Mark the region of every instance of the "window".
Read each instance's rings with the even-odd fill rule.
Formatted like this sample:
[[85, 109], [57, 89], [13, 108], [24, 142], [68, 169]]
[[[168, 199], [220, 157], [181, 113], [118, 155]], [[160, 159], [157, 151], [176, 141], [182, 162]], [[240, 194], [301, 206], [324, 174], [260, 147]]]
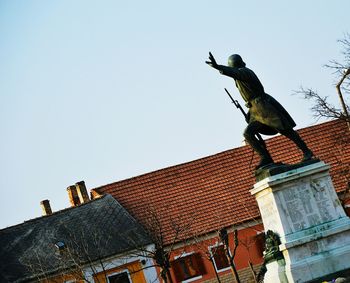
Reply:
[[224, 246], [225, 245], [221, 244], [216, 246], [210, 247], [210, 251], [213, 257], [214, 263], [217, 271], [224, 270], [228, 269], [230, 266], [229, 261], [227, 258]]
[[171, 265], [175, 275], [177, 281], [180, 282], [200, 276], [206, 273], [205, 272], [205, 271], [202, 259], [199, 253], [194, 253], [192, 254], [184, 255], [178, 258], [171, 263]]
[[124, 272], [123, 272], [111, 275], [108, 276], [108, 282], [111, 283], [129, 283], [131, 282], [129, 278], [128, 272], [126, 271]]

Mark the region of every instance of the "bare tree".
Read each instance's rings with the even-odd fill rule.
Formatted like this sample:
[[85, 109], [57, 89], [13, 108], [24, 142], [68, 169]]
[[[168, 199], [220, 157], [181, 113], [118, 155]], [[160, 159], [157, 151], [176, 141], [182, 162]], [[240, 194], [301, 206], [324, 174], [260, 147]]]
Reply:
[[102, 259], [95, 259], [92, 261], [89, 254], [82, 251], [86, 248], [80, 243], [86, 238], [81, 238], [77, 243], [74, 238], [67, 242], [59, 242], [49, 245], [48, 248], [55, 251], [53, 255], [52, 253], [43, 254], [33, 250], [26, 258], [22, 259], [22, 264], [25, 265], [31, 275], [28, 281], [47, 282], [63, 282], [69, 278], [80, 281], [91, 282], [85, 275], [84, 271], [90, 269], [92, 274], [98, 274], [98, 264], [101, 264], [102, 269], [106, 270]]
[[265, 234], [260, 231], [259, 232], [261, 233], [253, 237], [248, 237], [239, 239], [239, 242], [241, 246], [243, 246], [248, 253], [248, 265], [251, 271], [252, 277], [253, 275], [254, 282], [258, 283], [258, 273], [260, 272], [261, 268], [260, 268], [259, 272], [257, 272], [254, 270], [254, 266], [252, 262], [251, 251], [252, 247], [257, 246], [257, 243], [260, 242], [259, 244], [262, 245], [265, 240]]
[[[217, 229], [219, 230], [209, 232], [205, 234], [201, 233], [192, 237], [192, 243], [196, 250], [198, 250], [204, 258], [208, 260], [211, 264], [215, 274], [217, 282], [222, 282], [217, 271], [215, 260], [215, 256], [219, 256], [220, 252], [219, 247], [223, 247], [225, 257], [234, 279], [237, 282], [241, 282], [235, 263], [235, 259], [237, 258], [237, 248], [241, 246], [246, 249], [249, 255], [248, 262], [249, 267], [252, 271], [252, 275], [255, 282], [257, 282], [256, 276], [250, 256], [250, 250], [255, 243], [256, 245], [257, 239], [254, 237], [247, 239], [239, 239], [238, 235], [239, 233], [237, 229], [234, 226], [228, 229], [226, 228]], [[233, 239], [232, 244], [230, 239], [228, 230], [232, 230], [233, 235]]]
[[234, 231], [234, 237], [233, 248], [232, 252], [230, 249], [230, 245], [228, 233], [226, 228], [224, 228], [219, 231], [219, 236], [224, 245], [226, 256], [229, 262], [231, 270], [237, 283], [240, 283], [240, 281], [238, 273], [235, 265], [234, 260], [239, 243], [238, 238], [238, 232], [236, 228]]
[[295, 93], [302, 95], [306, 99], [312, 101], [312, 105], [311, 110], [315, 118], [333, 118], [340, 119], [346, 122], [350, 130], [349, 105], [344, 98], [343, 94], [350, 94], [350, 34], [348, 33], [344, 35], [344, 38], [338, 41], [340, 43], [342, 50], [341, 52], [343, 56], [343, 63], [336, 60], [331, 60], [325, 67], [332, 70], [336, 77], [337, 82], [335, 86], [340, 102], [341, 108], [335, 106], [328, 101], [328, 97], [320, 95], [318, 92], [311, 88], [306, 88], [302, 87]]
[[[60, 214], [59, 221], [53, 221], [54, 225], [49, 225], [50, 230], [42, 229], [24, 257], [20, 261], [25, 266], [29, 273], [28, 281], [32, 280], [42, 282], [62, 282], [63, 278], [69, 278], [86, 282], [100, 282], [101, 278], [103, 282], [107, 282], [108, 269], [116, 266], [110, 259], [115, 258], [119, 265], [125, 264], [132, 257], [131, 250], [135, 247], [130, 244], [130, 238], [134, 243], [145, 246], [149, 245], [151, 241], [132, 217], [113, 199], [110, 198], [103, 200], [104, 209], [84, 209], [83, 217], [79, 218], [80, 207], [74, 208], [79, 210], [73, 214], [78, 218], [72, 220], [71, 215]], [[142, 268], [132, 271], [133, 273], [141, 271]], [[56, 218], [53, 214], [51, 217]], [[53, 220], [48, 219], [48, 222]]]
[[200, 231], [192, 232], [191, 234], [191, 238], [190, 242], [194, 249], [200, 253], [202, 257], [209, 261], [211, 264], [213, 271], [214, 271], [217, 282], [221, 283], [221, 282], [217, 269], [215, 262], [215, 257], [218, 255], [219, 251], [219, 244], [220, 240], [219, 238], [219, 234], [220, 228], [219, 230], [211, 231], [211, 229], [206, 230], [208, 231]]
[[[186, 241], [187, 234], [195, 218], [191, 216], [185, 218], [180, 214], [173, 218], [164, 210], [145, 205], [143, 209], [147, 216], [143, 223], [143, 229], [125, 229], [125, 231], [115, 231], [112, 224], [117, 222], [122, 225], [121, 221], [125, 221], [124, 210], [115, 209], [111, 208], [106, 210], [108, 214], [97, 218], [101, 221], [100, 230], [93, 230], [86, 229], [86, 225], [82, 230], [78, 226], [73, 229], [64, 222], [61, 223], [60, 228], [61, 232], [66, 236], [66, 240], [49, 247], [55, 250], [54, 256], [51, 252], [44, 260], [42, 254], [34, 261], [32, 253], [26, 262], [27, 267], [35, 277], [37, 281], [53, 280], [57, 278], [59, 282], [62, 282], [62, 276], [69, 274], [77, 280], [90, 282], [92, 277], [95, 282], [99, 282], [99, 278], [103, 278], [103, 282], [107, 282], [108, 270], [113, 267], [106, 259], [114, 254], [107, 254], [108, 249], [117, 241], [115, 237], [117, 234], [119, 245], [123, 246], [127, 252], [124, 257], [117, 257], [121, 264], [125, 263], [132, 257], [140, 257], [151, 260], [152, 264], [132, 270], [129, 270], [131, 274], [139, 272], [146, 268], [156, 267], [161, 271], [159, 273], [162, 280], [166, 283], [173, 283], [170, 271], [171, 267], [170, 259], [173, 251], [177, 248], [177, 243]], [[48, 242], [53, 243], [57, 242], [57, 237], [54, 234]], [[54, 266], [48, 266], [47, 262], [54, 262]], [[105, 223], [104, 218], [108, 219], [110, 223]], [[145, 237], [149, 241], [144, 241]], [[130, 222], [126, 221], [126, 225]]]
[[[235, 262], [239, 256], [237, 252], [239, 246], [241, 251], [245, 249], [249, 255], [248, 262], [248, 266], [252, 271], [252, 276], [254, 281], [257, 282], [257, 274], [254, 270], [254, 267], [251, 258], [250, 250], [256, 245], [257, 241], [264, 240], [263, 237], [250, 236], [248, 240], [239, 233], [240, 229], [248, 229], [263, 236], [263, 228], [260, 229], [254, 226], [261, 224], [261, 221], [253, 216], [250, 209], [246, 205], [246, 203], [236, 199], [235, 201], [240, 203], [242, 208], [244, 208], [252, 221], [246, 222], [238, 222], [230, 226], [225, 225], [223, 221], [224, 217], [222, 211], [231, 211], [231, 204], [223, 204], [223, 210], [214, 212], [215, 221], [217, 224], [217, 229], [213, 230], [212, 225], [208, 223], [206, 227], [202, 226], [196, 230], [192, 230], [189, 236], [189, 242], [202, 256], [204, 258], [210, 262], [215, 274], [217, 282], [221, 282], [220, 277], [215, 267], [215, 256], [218, 256], [218, 252], [222, 253], [222, 250], [216, 250], [215, 247], [220, 245], [223, 249], [227, 262], [229, 268], [231, 269], [232, 279], [239, 283], [241, 280]], [[214, 247], [210, 251], [209, 247]]]
[[[181, 242], [185, 242], [188, 237], [188, 233], [195, 219], [196, 218], [192, 216], [184, 218], [179, 212], [174, 220], [171, 216], [164, 208], [170, 208], [170, 206], [165, 205], [159, 208], [156, 208], [145, 204], [144, 211], [147, 216], [143, 222], [144, 229], [147, 235], [151, 240], [154, 246], [154, 249], [147, 249], [143, 246], [129, 240], [135, 251], [136, 251], [136, 255], [142, 255], [142, 256], [153, 260], [154, 266], [160, 270], [160, 278], [166, 283], [174, 283], [170, 273], [171, 265], [170, 258], [175, 249], [177, 244]], [[168, 235], [171, 235], [170, 239]]]
[[[349, 101], [343, 97], [350, 95], [350, 34], [346, 33], [344, 38], [338, 41], [341, 46], [341, 53], [343, 57], [342, 62], [335, 60], [331, 60], [325, 67], [332, 70], [336, 78], [335, 88], [340, 102], [340, 107], [337, 107], [330, 103], [327, 96], [322, 96], [316, 91], [310, 88], [305, 88], [301, 87], [296, 93], [301, 95], [306, 99], [312, 101], [312, 105], [311, 110], [315, 118], [328, 118], [339, 119], [343, 121], [347, 124], [348, 130], [350, 130]], [[349, 164], [343, 160], [345, 155], [344, 154], [345, 147], [349, 142], [349, 138], [341, 132], [341, 135], [334, 137], [334, 155], [337, 161], [340, 176], [345, 179], [345, 189], [340, 196], [340, 199], [344, 208], [345, 208], [345, 203], [349, 200], [350, 186], [350, 175]]]
[[350, 143], [350, 136], [343, 132], [338, 132], [334, 137], [334, 142], [332, 146], [333, 151], [333, 155], [336, 161], [335, 163], [336, 167], [335, 171], [341, 181], [345, 184], [344, 187], [345, 188], [342, 192], [337, 195], [339, 195], [339, 199], [344, 209], [346, 209], [345, 205], [347, 204], [350, 199], [350, 165], [346, 158], [347, 154], [346, 155], [346, 150], [348, 150], [348, 146]]

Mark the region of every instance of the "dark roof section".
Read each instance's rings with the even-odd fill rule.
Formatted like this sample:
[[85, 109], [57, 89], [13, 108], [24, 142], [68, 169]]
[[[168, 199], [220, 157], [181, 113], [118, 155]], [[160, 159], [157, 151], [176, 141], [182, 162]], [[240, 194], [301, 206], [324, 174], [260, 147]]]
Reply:
[[[255, 182], [253, 170], [258, 161], [257, 155], [253, 154], [250, 146], [243, 146], [186, 163], [170, 167], [99, 187], [91, 191], [93, 195], [108, 193], [114, 197], [138, 220], [144, 225], [147, 225], [149, 214], [145, 209], [145, 205], [157, 208], [161, 215], [161, 225], [164, 232], [165, 240], [168, 244], [173, 240], [174, 230], [171, 226], [172, 221], [180, 215], [182, 223], [191, 224], [190, 234], [197, 234], [201, 231], [214, 231], [221, 228], [251, 220], [260, 217], [258, 208], [255, 199], [249, 192]], [[337, 191], [344, 190], [347, 183], [344, 173], [349, 174], [350, 154], [350, 135], [345, 122], [337, 120], [336, 120], [297, 130], [318, 158], [331, 165], [331, 175]], [[271, 152], [275, 162], [297, 163], [302, 159], [302, 154], [290, 140], [283, 136], [277, 136], [267, 140], [267, 145]]]
[[150, 243], [143, 229], [127, 211], [110, 195], [106, 195], [100, 198], [78, 206], [59, 211], [51, 215], [30, 220], [21, 224], [0, 230], [0, 282], [24, 282], [30, 279], [35, 279], [42, 269], [46, 273], [54, 273], [69, 266], [69, 260], [60, 260], [61, 255], [55, 244], [61, 242], [67, 247], [73, 249], [72, 253], [63, 248], [64, 255], [68, 258], [79, 254], [77, 261], [82, 262], [94, 261], [100, 258], [104, 258], [131, 250], [138, 245], [144, 245]]

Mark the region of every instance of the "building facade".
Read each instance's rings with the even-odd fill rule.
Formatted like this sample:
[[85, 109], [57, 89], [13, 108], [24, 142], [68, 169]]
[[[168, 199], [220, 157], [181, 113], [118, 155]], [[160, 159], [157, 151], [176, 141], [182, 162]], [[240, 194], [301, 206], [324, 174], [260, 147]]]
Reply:
[[[255, 183], [254, 167], [258, 160], [249, 146], [242, 146], [203, 158], [91, 189], [91, 200], [82, 181], [67, 188], [72, 207], [52, 213], [48, 200], [42, 202], [44, 216], [4, 229], [0, 230], [0, 282], [77, 282], [148, 283], [161, 281], [162, 266], [168, 267], [167, 282], [233, 282], [238, 275], [240, 282], [258, 282], [263, 261], [264, 231], [257, 203], [249, 191]], [[343, 205], [349, 213], [350, 163], [350, 134], [346, 124], [337, 120], [315, 125], [298, 131], [317, 157], [331, 166], [332, 181]], [[291, 141], [280, 135], [266, 140], [275, 161], [292, 164], [300, 162], [301, 154]]]
[[[166, 168], [92, 189], [92, 197], [99, 197], [107, 193], [112, 195], [116, 199], [145, 227], [150, 226], [150, 215], [158, 215], [157, 223], [161, 228], [164, 241], [171, 253], [171, 276], [173, 282], [209, 282], [215, 279], [218, 272], [220, 277], [233, 279], [232, 272], [223, 256], [222, 243], [218, 237], [218, 232], [222, 229], [228, 229], [231, 240], [230, 245], [231, 252], [235, 250], [232, 230], [237, 230], [239, 239], [234, 262], [238, 272], [245, 278], [243, 282], [255, 282], [250, 268], [250, 263], [258, 269], [263, 261], [262, 246], [260, 234], [264, 232], [256, 202], [249, 192], [255, 182], [254, 167], [258, 162], [258, 157], [254, 154], [249, 146], [243, 146], [186, 163]], [[350, 147], [350, 135], [346, 123], [335, 120], [302, 129], [298, 131], [317, 157], [331, 166], [331, 174], [335, 188], [339, 195], [345, 207], [349, 207]], [[293, 164], [300, 162], [302, 155], [291, 141], [282, 136], [277, 136], [267, 140], [267, 147], [271, 150], [274, 161]], [[218, 251], [210, 259], [210, 252], [218, 246]], [[247, 270], [252, 276], [247, 277]], [[250, 245], [245, 244], [250, 241]]]
[[17, 225], [0, 230], [0, 282], [116, 282], [128, 283], [135, 282], [146, 283], [157, 282], [157, 273], [152, 261], [142, 255], [136, 248], [141, 246], [146, 250], [152, 250], [152, 244], [141, 225], [110, 195], [105, 195], [100, 198], [90, 201], [86, 191], [84, 183], [81, 182], [67, 188], [72, 207], [52, 213], [47, 200], [42, 202], [44, 216], [33, 219]]

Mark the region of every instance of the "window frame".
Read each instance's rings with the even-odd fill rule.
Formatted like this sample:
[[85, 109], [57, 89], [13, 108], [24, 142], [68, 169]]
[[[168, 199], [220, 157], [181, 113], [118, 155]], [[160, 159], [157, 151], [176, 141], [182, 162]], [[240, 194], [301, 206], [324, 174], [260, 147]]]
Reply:
[[108, 279], [112, 276], [113, 276], [123, 273], [127, 273], [128, 278], [129, 282], [129, 283], [133, 283], [132, 282], [129, 270], [127, 269], [122, 269], [124, 270], [120, 270], [116, 272], [110, 273], [112, 274], [107, 274], [107, 283], [110, 283], [110, 279]]
[[[196, 253], [193, 251], [191, 252], [187, 252], [189, 253], [184, 252], [177, 256], [174, 256], [174, 260], [179, 260], [179, 259], [194, 255]], [[203, 275], [199, 275], [188, 279], [182, 280], [181, 283], [187, 283], [195, 281], [200, 279], [204, 276]]]
[[[223, 246], [223, 248], [225, 248], [224, 244], [222, 242], [218, 242], [213, 245], [209, 246], [208, 247], [209, 251], [211, 256], [212, 257], [215, 269], [218, 272], [223, 272], [231, 269], [230, 264], [228, 265], [230, 266], [220, 269], [218, 269], [213, 252], [212, 253], [212, 249], [218, 248], [219, 246]], [[231, 251], [229, 250], [230, 255], [231, 255]]]

